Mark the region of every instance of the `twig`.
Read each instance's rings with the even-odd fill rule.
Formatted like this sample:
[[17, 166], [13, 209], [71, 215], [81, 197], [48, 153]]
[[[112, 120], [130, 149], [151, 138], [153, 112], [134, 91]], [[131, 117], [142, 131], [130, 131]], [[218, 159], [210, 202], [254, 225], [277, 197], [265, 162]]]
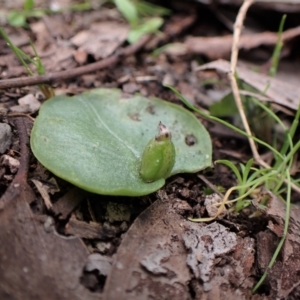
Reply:
[[[235, 76], [239, 50], [239, 46], [238, 46], [241, 33], [243, 26], [244, 19], [248, 10], [251, 5], [255, 0], [245, 0], [239, 10], [234, 27], [233, 42], [232, 47], [231, 58], [230, 71], [228, 75], [231, 83], [231, 86], [235, 100], [237, 106], [245, 129], [246, 133], [250, 136], [252, 135], [247, 119], [243, 106], [237, 82]], [[254, 159], [261, 166], [265, 168], [271, 168], [270, 165], [265, 162], [260, 156], [257, 150], [254, 140], [250, 137], [248, 139]], [[300, 193], [300, 189], [295, 183], [290, 183], [293, 190]], [[284, 181], [287, 183], [287, 180]]]
[[[242, 120], [246, 133], [250, 136], [252, 135], [247, 119], [243, 106], [239, 91], [238, 85], [235, 76], [239, 50], [239, 46], [238, 46], [243, 24], [247, 11], [251, 5], [255, 0], [245, 0], [238, 13], [234, 27], [233, 42], [232, 47], [231, 58], [230, 71], [228, 75], [230, 80], [232, 89], [236, 104], [238, 108], [240, 116]], [[256, 147], [255, 143], [253, 139], [249, 137], [248, 140], [255, 160], [261, 165], [265, 167], [270, 167], [266, 166], [265, 162], [261, 159]]]
[[36, 120], [28, 114], [20, 113], [10, 113], [6, 115], [8, 116], [6, 117], [13, 117], [11, 118], [18, 117], [26, 117], [28, 118], [33, 122]]
[[224, 196], [217, 188], [214, 184], [210, 182], [207, 178], [200, 174], [196, 175], [212, 190], [216, 193], [222, 198], [224, 198]]
[[0, 89], [27, 86], [41, 84], [41, 83], [52, 84], [52, 83], [60, 80], [64, 80], [72, 78], [100, 70], [115, 64], [125, 57], [133, 54], [140, 50], [149, 40], [151, 37], [151, 35], [146, 35], [138, 41], [138, 42], [120, 50], [115, 54], [111, 56], [100, 61], [94, 63], [69, 70], [65, 70], [60, 72], [48, 73], [48, 74], [29, 77], [25, 77], [9, 79], [0, 81]]

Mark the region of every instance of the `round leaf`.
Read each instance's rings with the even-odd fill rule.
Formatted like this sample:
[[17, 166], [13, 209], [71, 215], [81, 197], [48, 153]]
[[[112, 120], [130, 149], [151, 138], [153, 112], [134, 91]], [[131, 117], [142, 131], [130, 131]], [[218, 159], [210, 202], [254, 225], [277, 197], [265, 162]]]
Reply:
[[44, 166], [58, 176], [84, 189], [95, 193], [111, 195], [139, 196], [148, 194], [157, 190], [164, 185], [165, 179], [160, 179], [151, 183], [144, 182], [139, 175], [142, 153], [147, 144], [158, 132], [158, 125], [160, 121], [169, 128], [176, 151], [176, 160], [170, 176], [181, 172], [196, 172], [211, 165], [211, 140], [206, 130], [194, 115], [179, 106], [157, 99], [148, 99], [139, 95], [130, 97], [122, 95], [121, 91], [116, 89], [97, 89], [74, 97], [58, 96], [47, 101], [42, 105], [31, 134], [31, 147], [34, 154]]

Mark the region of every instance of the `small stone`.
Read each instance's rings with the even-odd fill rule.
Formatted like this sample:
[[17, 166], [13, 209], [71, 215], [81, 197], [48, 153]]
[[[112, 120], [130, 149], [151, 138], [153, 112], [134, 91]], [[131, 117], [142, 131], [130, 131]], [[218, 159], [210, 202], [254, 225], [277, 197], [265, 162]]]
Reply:
[[28, 111], [32, 113], [38, 111], [39, 107], [40, 109], [41, 104], [36, 98], [33, 94], [27, 94], [27, 95], [19, 99], [18, 102], [20, 106], [25, 107], [29, 110]]
[[11, 173], [14, 174], [18, 171], [20, 163], [19, 160], [16, 159], [8, 155], [3, 155], [1, 158], [1, 165], [8, 167], [9, 167]]
[[[223, 200], [221, 196], [216, 193], [212, 193], [214, 194], [208, 195], [206, 196], [205, 201], [204, 203], [209, 216], [211, 217], [215, 217], [218, 214], [219, 206], [217, 206], [217, 204], [222, 203]], [[224, 207], [218, 216], [221, 218], [223, 218], [227, 213], [227, 209]]]
[[105, 256], [102, 255], [97, 253], [94, 253], [89, 255], [87, 263], [85, 267], [85, 271], [90, 272], [97, 270], [101, 275], [106, 276], [110, 273], [112, 264], [112, 258]]
[[12, 136], [11, 128], [8, 124], [4, 123], [0, 123], [0, 153], [2, 154], [9, 148], [11, 144], [11, 140]]
[[111, 248], [112, 246], [111, 242], [106, 242], [103, 241], [96, 243], [96, 247], [98, 251], [99, 249], [100, 253], [104, 253], [108, 252]]

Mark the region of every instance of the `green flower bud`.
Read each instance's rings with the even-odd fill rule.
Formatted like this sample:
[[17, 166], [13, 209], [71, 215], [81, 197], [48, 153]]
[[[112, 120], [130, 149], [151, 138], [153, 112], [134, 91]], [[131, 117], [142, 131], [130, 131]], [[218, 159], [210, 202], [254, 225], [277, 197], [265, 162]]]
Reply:
[[174, 145], [171, 139], [171, 134], [168, 128], [160, 122], [159, 125], [159, 134], [154, 138], [149, 141], [142, 155], [140, 173], [141, 178], [146, 182], [152, 182], [160, 179], [164, 179], [168, 177], [175, 163], [175, 154], [176, 154]]

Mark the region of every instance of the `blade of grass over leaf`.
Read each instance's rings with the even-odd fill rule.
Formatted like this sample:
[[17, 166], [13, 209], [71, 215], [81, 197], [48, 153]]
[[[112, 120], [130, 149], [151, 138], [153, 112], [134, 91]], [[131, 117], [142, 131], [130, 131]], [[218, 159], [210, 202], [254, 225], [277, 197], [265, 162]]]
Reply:
[[269, 71], [269, 75], [272, 77], [274, 77], [276, 75], [280, 58], [280, 55], [282, 50], [283, 44], [282, 39], [282, 35], [284, 28], [285, 21], [287, 16], [285, 15], [283, 15], [279, 26], [278, 35], [278, 39], [276, 44], [274, 50], [271, 60], [271, 66]]
[[210, 119], [218, 122], [241, 134], [249, 138], [251, 138], [258, 143], [264, 146], [283, 159], [283, 156], [273, 147], [267, 143], [253, 136], [248, 134], [242, 130], [223, 120], [219, 118], [212, 116], [209, 115], [196, 108], [190, 103], [173, 87], [169, 85], [164, 86], [172, 90], [179, 98], [184, 104], [192, 110], [198, 113], [202, 116], [208, 119]]
[[242, 177], [239, 170], [238, 169], [231, 161], [227, 160], [218, 160], [214, 162], [216, 163], [220, 163], [225, 165], [229, 167], [233, 172], [237, 178], [237, 181], [241, 183], [242, 181]]
[[161, 27], [163, 23], [163, 19], [159, 17], [155, 17], [147, 20], [142, 24], [131, 29], [128, 35], [128, 41], [129, 43], [133, 43], [137, 41], [144, 35], [149, 33], [153, 33], [157, 32], [160, 27]]
[[159, 28], [161, 27], [164, 21], [160, 16], [167, 15], [170, 13], [170, 10], [161, 7], [147, 2], [141, 1], [119, 0], [113, 0], [116, 6], [126, 20], [127, 20], [131, 27], [130, 31], [128, 35], [127, 39], [129, 43], [133, 43], [137, 41], [146, 34], [157, 33]]

